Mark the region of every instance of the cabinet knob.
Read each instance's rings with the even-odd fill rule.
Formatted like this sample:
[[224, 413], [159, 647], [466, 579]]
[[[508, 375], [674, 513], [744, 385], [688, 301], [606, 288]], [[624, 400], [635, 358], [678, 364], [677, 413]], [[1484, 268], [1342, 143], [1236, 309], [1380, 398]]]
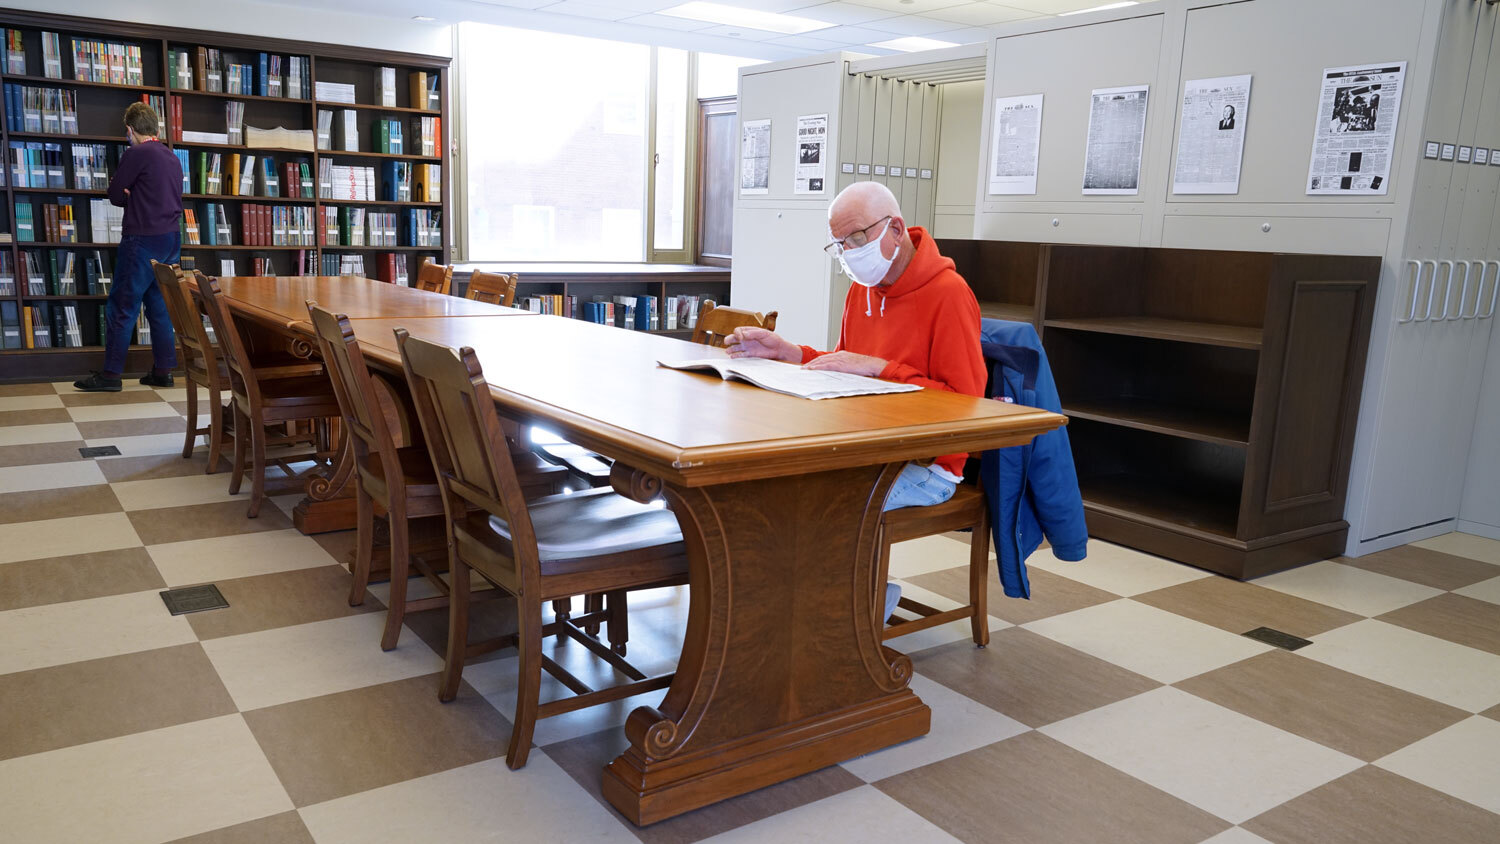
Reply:
[[1261, 232], [1267, 233], [1271, 231], [1271, 224], [1268, 222], [1261, 224]]
[[1051, 225], [1054, 227], [1060, 227], [1060, 219], [1056, 218], [1052, 218]]

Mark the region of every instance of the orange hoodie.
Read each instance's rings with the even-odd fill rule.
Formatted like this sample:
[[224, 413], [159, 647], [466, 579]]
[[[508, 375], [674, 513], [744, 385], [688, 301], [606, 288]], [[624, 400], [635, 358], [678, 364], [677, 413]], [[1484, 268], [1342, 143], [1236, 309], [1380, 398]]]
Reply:
[[[927, 231], [914, 225], [908, 229], [916, 251], [906, 270], [889, 287], [866, 288], [852, 283], [846, 297], [837, 351], [845, 350], [888, 360], [879, 378], [982, 397], [987, 378], [980, 343], [980, 309], [972, 290], [954, 268], [953, 261], [942, 256]], [[967, 454], [951, 454], [936, 458], [936, 466], [961, 479]], [[826, 353], [803, 345], [802, 363]]]

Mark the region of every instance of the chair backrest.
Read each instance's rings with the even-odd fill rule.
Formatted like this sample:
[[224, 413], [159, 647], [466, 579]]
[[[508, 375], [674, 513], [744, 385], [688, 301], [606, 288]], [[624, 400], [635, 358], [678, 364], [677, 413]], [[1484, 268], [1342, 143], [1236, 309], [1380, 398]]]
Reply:
[[692, 337], [692, 342], [719, 347], [724, 347], [724, 340], [736, 327], [747, 326], [761, 327], [774, 331], [778, 312], [772, 311], [766, 314], [724, 306], [716, 306], [711, 302], [705, 302], [697, 319]]
[[332, 386], [347, 428], [355, 437], [354, 445], [361, 473], [365, 471], [363, 457], [369, 453], [376, 452], [387, 472], [387, 485], [401, 476], [390, 469], [399, 465], [389, 426], [381, 409], [371, 404], [377, 392], [348, 318], [342, 314], [335, 315], [309, 299], [306, 303], [314, 326], [325, 367], [329, 370]]
[[219, 341], [219, 348], [224, 357], [229, 372], [231, 392], [245, 399], [255, 406], [260, 404], [259, 386], [253, 375], [253, 367], [243, 340], [237, 328], [233, 314], [224, 301], [217, 280], [195, 270], [195, 282], [211, 324]]
[[494, 403], [473, 348], [455, 349], [409, 336], [405, 329], [394, 330], [413, 401], [443, 495], [447, 517], [451, 523], [465, 517], [466, 504], [478, 507], [507, 523], [512, 537], [509, 571], [484, 571], [516, 595], [531, 594], [539, 587], [540, 568], [534, 531]]
[[489, 273], [475, 270], [471, 275], [465, 293], [467, 299], [506, 306], [512, 306], [519, 281], [519, 274]]
[[415, 288], [422, 290], [440, 293], [446, 295], [450, 293], [453, 269], [451, 265], [440, 265], [432, 262], [430, 258], [425, 258], [419, 268]]
[[174, 265], [162, 264], [153, 260], [151, 264], [157, 281], [157, 285], [166, 303], [181, 350], [182, 364], [185, 370], [195, 375], [217, 378], [217, 353], [208, 337], [198, 306], [191, 299], [178, 268]]

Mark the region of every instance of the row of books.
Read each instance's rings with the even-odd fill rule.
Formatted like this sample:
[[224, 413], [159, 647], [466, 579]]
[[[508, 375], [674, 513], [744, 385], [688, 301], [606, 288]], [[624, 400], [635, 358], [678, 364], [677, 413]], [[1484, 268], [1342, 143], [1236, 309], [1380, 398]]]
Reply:
[[76, 99], [76, 91], [70, 90], [5, 83], [5, 106], [8, 131], [13, 132], [72, 135], [79, 134]]
[[244, 119], [245, 103], [236, 101], [227, 101], [225, 105], [226, 131], [226, 142], [231, 145], [242, 145], [244, 140]]
[[15, 203], [16, 240], [23, 242], [38, 242], [73, 243], [78, 241], [77, 220], [71, 198], [59, 196], [55, 202], [42, 203], [36, 208], [30, 200], [17, 199]]
[[[62, 149], [62, 144], [51, 143], [11, 141], [9, 145], [9, 157], [11, 185], [20, 188], [66, 188]], [[75, 163], [75, 175], [78, 170]]]
[[[122, 85], [141, 86], [145, 84], [142, 50], [139, 45], [120, 42], [75, 38], [71, 38], [74, 78], [77, 81]], [[44, 70], [52, 69], [52, 58], [49, 52], [57, 50], [57, 45], [48, 41], [49, 34], [55, 40], [56, 34], [43, 32]], [[56, 76], [49, 72], [44, 75], [54, 78], [60, 78], [60, 73]]]
[[[12, 296], [17, 285], [30, 296], [108, 295], [112, 282], [109, 259], [101, 249], [84, 252], [52, 250], [44, 257], [37, 251], [25, 251], [18, 267], [18, 277], [0, 275], [0, 286], [9, 280]], [[4, 263], [9, 266], [8, 254]]]
[[256, 65], [229, 63], [218, 49], [199, 46], [190, 51], [185, 48], [171, 48], [168, 55], [168, 87], [175, 89], [225, 93], [252, 96], [304, 99], [310, 98], [310, 59], [302, 56], [284, 56], [260, 52]]
[[235, 245], [225, 206], [218, 203], [204, 203], [200, 234], [200, 222], [196, 208], [185, 208], [180, 219], [182, 245]]
[[5, 29], [3, 42], [4, 58], [6, 73], [14, 75], [28, 75], [24, 35], [20, 29]]
[[442, 213], [440, 209], [405, 209], [407, 226], [407, 245], [421, 247], [440, 247], [442, 242]]
[[245, 246], [314, 246], [315, 234], [315, 209], [310, 206], [285, 206], [248, 203], [240, 207]]
[[[79, 320], [79, 305], [75, 303], [39, 303], [23, 306], [12, 301], [0, 303], [0, 349], [81, 347], [85, 345], [85, 336]], [[97, 307], [98, 321], [91, 329], [89, 338], [93, 345], [101, 345], [104, 322], [104, 305]], [[141, 343], [149, 343], [149, 330], [142, 315], [138, 323], [137, 336], [144, 334], [144, 339], [137, 339]]]
[[375, 133], [376, 137], [375, 151], [385, 154], [402, 154], [404, 150], [404, 137], [401, 120], [394, 118], [382, 118], [376, 121]]
[[99, 243], [119, 243], [122, 236], [124, 208], [115, 206], [104, 198], [90, 199], [90, 217], [91, 235], [90, 242]]
[[184, 170], [185, 177], [184, 192], [210, 195], [313, 198], [310, 165], [305, 161], [282, 161], [279, 174], [276, 163], [270, 156], [232, 153], [199, 152], [191, 154], [184, 150], [176, 150], [180, 161], [192, 161], [192, 166]]
[[581, 301], [577, 295], [538, 294], [518, 297], [515, 306], [543, 314], [551, 314], [634, 330], [675, 330], [695, 327], [701, 304], [714, 301], [711, 297], [696, 295], [679, 295], [666, 297], [664, 302], [660, 297], [648, 295], [634, 296], [623, 295], [609, 296], [597, 295], [586, 301]]
[[327, 246], [398, 246], [397, 214], [389, 212], [370, 212], [363, 208], [323, 206], [322, 210], [322, 225], [319, 230], [319, 244]]
[[335, 164], [329, 159], [319, 159], [319, 169], [318, 184], [320, 198], [359, 201], [375, 200], [377, 198], [375, 186], [375, 167]]
[[420, 117], [413, 120], [414, 135], [420, 140], [420, 145], [414, 149], [413, 153], [428, 156], [438, 156], [441, 148], [441, 117]]

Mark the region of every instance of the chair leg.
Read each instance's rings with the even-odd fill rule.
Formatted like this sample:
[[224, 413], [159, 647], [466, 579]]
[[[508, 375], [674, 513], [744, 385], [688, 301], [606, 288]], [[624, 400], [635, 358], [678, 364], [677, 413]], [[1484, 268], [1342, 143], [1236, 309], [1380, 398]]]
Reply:
[[[588, 614], [602, 611], [606, 607], [603, 593], [589, 593], [584, 596], [584, 614]], [[591, 636], [597, 637], [601, 628], [600, 622], [594, 621], [585, 624], [583, 628], [585, 633]]]
[[626, 655], [629, 635], [628, 628], [628, 609], [627, 592], [623, 590], [616, 590], [608, 593], [606, 597], [609, 609], [608, 624], [608, 637], [612, 651], [622, 656]]
[[450, 551], [450, 575], [452, 579], [449, 607], [449, 626], [444, 669], [441, 675], [439, 690], [439, 701], [448, 702], [455, 698], [461, 678], [467, 645], [468, 617], [470, 593], [469, 578], [469, 567], [461, 560], [456, 552]]
[[988, 561], [990, 545], [990, 532], [987, 518], [983, 518], [973, 527], [971, 535], [971, 554], [969, 580], [969, 603], [972, 607], [971, 628], [973, 639], [977, 647], [982, 648], [987, 647], [990, 637], [987, 612], [988, 582]]
[[508, 767], [514, 770], [525, 766], [530, 750], [538, 711], [542, 663], [541, 644], [542, 638], [540, 604], [518, 597], [518, 625], [517, 642], [519, 655], [517, 696], [513, 729], [506, 758]]
[[[884, 609], [886, 597], [886, 585], [889, 578], [889, 565], [891, 549], [891, 543], [887, 540], [883, 526], [878, 533], [877, 539], [879, 550], [878, 565], [876, 575], [872, 616], [880, 616]], [[882, 617], [877, 619], [877, 628], [883, 627], [888, 619]]]
[[354, 481], [356, 488], [357, 541], [352, 573], [353, 580], [348, 601], [350, 606], [360, 606], [364, 601], [372, 563], [374, 520], [373, 503], [357, 477]]
[[263, 426], [257, 423], [251, 423], [251, 429], [248, 433], [250, 440], [252, 456], [251, 499], [246, 518], [257, 518], [265, 493], [265, 442], [267, 434]]
[[391, 505], [387, 511], [390, 563], [390, 600], [381, 646], [386, 652], [397, 646], [403, 623], [410, 571], [409, 558], [409, 524], [406, 516], [404, 494], [398, 495], [393, 491], [391, 496]]
[[197, 437], [198, 404], [197, 385], [189, 379], [184, 378], [187, 388], [187, 414], [188, 420], [182, 456], [185, 460], [191, 456]]
[[221, 441], [223, 437], [223, 421], [224, 411], [219, 390], [211, 388], [209, 396], [210, 424], [208, 448], [208, 466], [205, 473], [210, 474], [216, 473], [221, 456]]
[[235, 415], [235, 437], [232, 473], [228, 490], [229, 494], [234, 495], [239, 494], [245, 469], [246, 447], [249, 428], [249, 420], [235, 401], [232, 408]]
[[569, 598], [555, 599], [552, 603], [553, 610], [556, 620], [561, 621], [565, 621], [570, 618], [572, 606], [572, 600], [570, 596]]

